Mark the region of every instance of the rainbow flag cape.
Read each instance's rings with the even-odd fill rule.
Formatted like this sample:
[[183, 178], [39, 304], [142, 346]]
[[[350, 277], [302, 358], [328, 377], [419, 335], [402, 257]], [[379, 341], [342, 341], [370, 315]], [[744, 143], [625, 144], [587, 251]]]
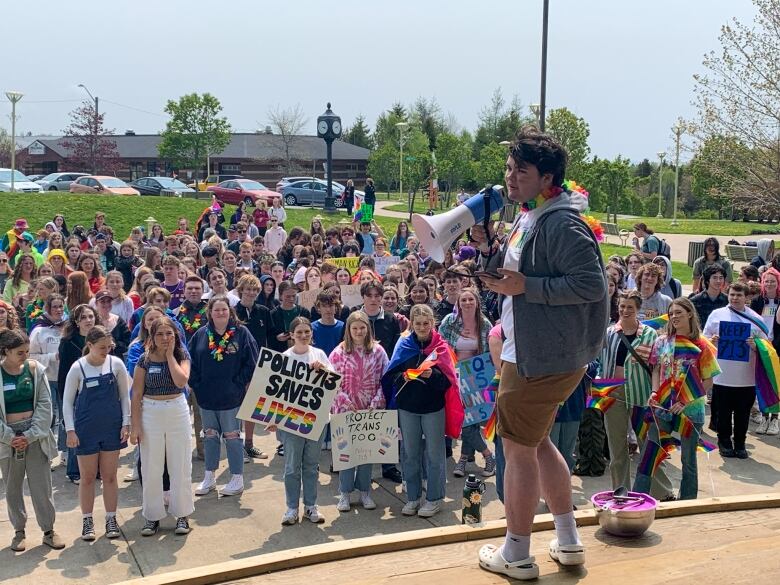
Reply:
[[421, 362], [417, 368], [411, 368], [406, 370], [406, 374], [409, 380], [415, 380], [424, 372], [430, 369], [437, 364], [438, 360], [437, 352], [434, 350], [427, 356], [423, 362]]
[[693, 341], [685, 337], [675, 337], [674, 350], [674, 355], [675, 359], [683, 359], [696, 360], [701, 352], [701, 348], [696, 345]]
[[631, 414], [631, 425], [640, 442], [644, 442], [647, 436], [652, 420], [652, 416], [649, 407], [633, 407]]
[[637, 472], [647, 476], [652, 477], [657, 469], [663, 461], [665, 459], [669, 456], [668, 452], [657, 443], [650, 441], [646, 444], [643, 455], [638, 466]]
[[765, 413], [780, 413], [780, 360], [771, 342], [765, 339], [754, 338], [759, 359], [756, 360], [756, 393], [760, 410]]
[[625, 384], [625, 379], [597, 379], [592, 381], [591, 386], [591, 395], [587, 398], [586, 408], [593, 408], [605, 412], [615, 403], [617, 399], [610, 396], [613, 391], [621, 387]]
[[649, 326], [655, 330], [661, 329], [662, 327], [666, 326], [669, 320], [668, 314], [664, 314], [654, 318], [641, 321], [642, 324]]
[[718, 449], [716, 445], [705, 440], [700, 437], [697, 444], [697, 450], [708, 453]]

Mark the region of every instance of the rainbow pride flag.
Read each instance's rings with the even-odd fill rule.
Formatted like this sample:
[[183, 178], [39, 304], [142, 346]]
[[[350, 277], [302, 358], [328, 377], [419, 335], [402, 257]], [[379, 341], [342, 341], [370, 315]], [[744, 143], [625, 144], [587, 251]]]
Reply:
[[642, 325], [646, 325], [656, 330], [663, 328], [669, 322], [669, 318], [668, 314], [664, 314], [654, 318], [641, 321]]
[[695, 427], [688, 417], [683, 414], [679, 414], [674, 416], [672, 420], [672, 432], [679, 434], [680, 438], [689, 438], [694, 433]]
[[670, 434], [668, 433], [662, 432], [659, 433], [659, 437], [661, 448], [669, 454], [681, 446], [681, 442]]
[[647, 476], [652, 477], [657, 469], [665, 459], [669, 456], [668, 452], [657, 443], [649, 441], [646, 445], [641, 459], [638, 466], [637, 472]]
[[586, 407], [596, 409], [605, 412], [615, 403], [617, 399], [610, 396], [611, 393], [625, 384], [625, 379], [597, 379], [592, 381], [591, 386], [591, 393], [587, 400]]
[[430, 369], [437, 364], [438, 360], [437, 352], [434, 350], [427, 356], [423, 362], [421, 362], [417, 368], [411, 368], [406, 370], [406, 374], [409, 380], [415, 380], [424, 372]]
[[491, 380], [487, 387], [483, 391], [483, 397], [485, 401], [491, 403], [495, 403], [496, 401], [500, 379], [500, 374], [496, 373]]
[[631, 425], [640, 442], [644, 442], [647, 436], [652, 420], [652, 416], [649, 407], [633, 407], [631, 414]]
[[494, 441], [496, 433], [497, 421], [497, 415], [495, 407], [490, 417], [486, 422], [484, 429], [485, 438], [489, 441]]
[[674, 359], [696, 360], [701, 352], [701, 348], [689, 339], [685, 337], [679, 336], [675, 337], [674, 350]]
[[662, 381], [656, 393], [657, 397], [657, 401], [661, 406], [665, 405], [670, 404], [672, 396], [673, 384], [672, 379], [667, 379]]
[[759, 359], [756, 360], [755, 372], [756, 376], [756, 393], [760, 410], [765, 413], [780, 413], [780, 360], [771, 342], [765, 339], [754, 338]]
[[705, 440], [699, 437], [697, 444], [697, 450], [708, 453], [718, 449], [716, 445]]
[[706, 389], [705, 389], [702, 381], [694, 368], [688, 368], [687, 374], [677, 390], [677, 400], [685, 405], [706, 395]]

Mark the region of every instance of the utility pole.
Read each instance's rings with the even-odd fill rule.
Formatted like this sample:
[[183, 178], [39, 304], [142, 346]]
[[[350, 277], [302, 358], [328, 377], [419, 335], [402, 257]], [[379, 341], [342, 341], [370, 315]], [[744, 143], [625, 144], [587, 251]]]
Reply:
[[680, 146], [680, 140], [683, 129], [683, 125], [681, 120], [678, 120], [673, 130], [676, 136], [675, 174], [674, 195], [674, 201], [673, 218], [671, 224], [673, 226], [678, 226], [677, 215], [678, 200], [679, 178], [679, 168]]
[[541, 92], [539, 108], [539, 128], [543, 133], [545, 130], [546, 104], [547, 57], [548, 35], [549, 4], [549, 0], [544, 0], [543, 9], [542, 53], [541, 58]]
[[15, 171], [16, 173], [15, 160], [16, 144], [15, 139], [16, 137], [15, 133], [16, 117], [15, 111], [16, 107], [16, 103], [22, 99], [23, 95], [21, 92], [11, 91], [6, 92], [6, 96], [12, 104], [11, 125], [12, 129], [11, 134], [11, 192], [15, 192]]
[[86, 86], [82, 83], [77, 86], [84, 89], [89, 96], [94, 102], [94, 125], [93, 140], [91, 146], [91, 161], [92, 173], [93, 175], [97, 173], [96, 162], [97, 147], [99, 127], [99, 104], [98, 97], [93, 96]]

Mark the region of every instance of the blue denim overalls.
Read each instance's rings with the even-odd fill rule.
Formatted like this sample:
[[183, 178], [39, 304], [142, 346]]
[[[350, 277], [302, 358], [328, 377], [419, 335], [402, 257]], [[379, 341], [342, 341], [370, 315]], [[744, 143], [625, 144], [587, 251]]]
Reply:
[[95, 454], [101, 451], [114, 451], [119, 450], [127, 446], [126, 442], [121, 442], [122, 413], [117, 380], [113, 371], [99, 376], [89, 377], [85, 374], [82, 364], [79, 362], [83, 380], [81, 388], [76, 398], [74, 427], [80, 444], [76, 449], [76, 454], [82, 456]]

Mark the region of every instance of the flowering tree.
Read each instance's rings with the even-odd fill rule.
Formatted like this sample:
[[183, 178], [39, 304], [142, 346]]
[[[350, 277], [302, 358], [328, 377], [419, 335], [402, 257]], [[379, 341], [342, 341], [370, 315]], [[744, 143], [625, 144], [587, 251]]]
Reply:
[[65, 138], [62, 144], [69, 152], [67, 159], [69, 165], [75, 170], [87, 170], [92, 173], [115, 174], [119, 170], [121, 165], [116, 143], [112, 137], [115, 129], [106, 129], [104, 122], [105, 114], [97, 113], [93, 102], [85, 100], [80, 106], [70, 112], [70, 125], [63, 131]]

